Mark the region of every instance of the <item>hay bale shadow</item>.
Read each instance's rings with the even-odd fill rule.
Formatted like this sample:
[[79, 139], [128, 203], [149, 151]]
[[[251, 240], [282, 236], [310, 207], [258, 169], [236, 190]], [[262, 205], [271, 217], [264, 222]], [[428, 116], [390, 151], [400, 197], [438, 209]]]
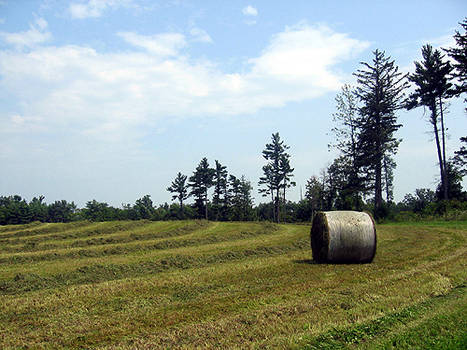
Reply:
[[318, 265], [359, 265], [368, 264], [364, 262], [362, 262], [357, 263], [345, 261], [329, 262], [324, 261], [322, 262], [317, 262], [312, 259], [300, 259], [298, 260], [293, 260], [293, 263], [298, 264]]
[[318, 264], [318, 263], [311, 259], [300, 259], [298, 260], [293, 260], [294, 263], [299, 264], [308, 264], [313, 265]]

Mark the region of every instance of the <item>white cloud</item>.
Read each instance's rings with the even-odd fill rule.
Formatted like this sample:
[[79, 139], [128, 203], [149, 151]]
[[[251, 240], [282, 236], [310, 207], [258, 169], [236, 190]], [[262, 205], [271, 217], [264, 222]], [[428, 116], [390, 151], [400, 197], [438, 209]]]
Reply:
[[165, 33], [149, 36], [140, 35], [136, 33], [132, 32], [121, 32], [117, 34], [126, 41], [134, 46], [141, 47], [154, 54], [162, 56], [173, 56], [177, 54], [180, 49], [186, 46], [186, 42], [184, 34], [174, 33]]
[[341, 84], [341, 77], [332, 70], [333, 66], [342, 61], [354, 56], [368, 47], [369, 43], [350, 38], [345, 34], [334, 32], [326, 26], [313, 27], [303, 23], [296, 26], [288, 27], [282, 32], [274, 36], [269, 46], [265, 49], [260, 57], [249, 60], [254, 64], [253, 73], [260, 75], [266, 75], [282, 81], [302, 84], [308, 88], [314, 89], [318, 87], [326, 91], [337, 89]]
[[129, 138], [136, 140], [150, 128], [164, 127], [164, 119], [248, 114], [264, 108], [283, 106], [290, 102], [311, 99], [339, 89], [344, 77], [335, 71], [335, 65], [352, 57], [368, 47], [368, 43], [349, 38], [346, 34], [337, 33], [324, 26], [316, 27], [302, 24], [288, 28], [274, 36], [260, 55], [247, 61], [248, 68], [245, 72], [225, 73], [210, 61], [197, 61], [179, 51], [187, 45], [184, 35], [176, 33], [166, 33], [149, 36], [128, 32], [118, 34], [127, 42], [146, 50], [109, 53], [100, 53], [91, 48], [76, 46], [52, 47], [38, 47], [27, 53], [7, 51], [0, 52], [0, 90], [9, 91], [18, 101], [19, 109], [13, 113], [22, 116], [35, 116], [36, 119], [4, 119], [1, 125], [22, 122], [38, 122], [48, 130], [63, 128], [89, 136], [110, 141], [125, 140]]
[[83, 19], [93, 17], [100, 17], [104, 11], [111, 8], [126, 7], [133, 5], [133, 0], [88, 0], [87, 2], [71, 3], [69, 6], [69, 11], [73, 19]]
[[5, 42], [18, 48], [31, 47], [42, 43], [48, 41], [51, 37], [51, 33], [45, 30], [48, 26], [47, 21], [42, 18], [38, 18], [34, 24], [30, 24], [30, 30], [16, 33], [0, 32], [0, 38]]
[[213, 42], [211, 37], [210, 36], [205, 30], [195, 27], [190, 30], [190, 35], [192, 36], [192, 40], [198, 42], [211, 43]]
[[258, 14], [258, 12], [256, 8], [250, 5], [248, 5], [242, 9], [242, 13], [246, 16], [257, 16]]

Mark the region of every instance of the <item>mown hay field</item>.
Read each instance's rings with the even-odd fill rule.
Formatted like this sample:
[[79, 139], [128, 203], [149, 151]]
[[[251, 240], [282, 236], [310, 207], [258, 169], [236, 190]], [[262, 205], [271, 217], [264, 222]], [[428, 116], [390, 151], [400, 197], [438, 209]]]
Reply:
[[0, 349], [49, 349], [70, 348], [103, 349], [281, 348], [302, 349], [375, 348], [461, 348], [467, 345], [467, 243], [467, 222], [454, 222], [382, 225], [377, 226], [378, 246], [373, 264], [313, 264], [308, 225], [258, 223], [224, 223], [200, 221], [183, 221], [163, 222], [135, 221], [127, 222], [44, 224], [0, 227]]

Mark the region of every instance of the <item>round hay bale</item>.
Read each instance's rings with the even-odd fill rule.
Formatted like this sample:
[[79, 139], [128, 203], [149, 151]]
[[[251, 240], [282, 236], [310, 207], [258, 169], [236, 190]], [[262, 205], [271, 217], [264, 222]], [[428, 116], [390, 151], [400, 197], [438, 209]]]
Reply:
[[352, 211], [331, 211], [329, 212], [318, 212], [314, 218], [311, 230], [311, 242], [313, 261], [320, 263], [324, 262], [337, 263], [371, 263], [376, 253], [376, 233], [375, 224], [372, 218], [368, 213]]

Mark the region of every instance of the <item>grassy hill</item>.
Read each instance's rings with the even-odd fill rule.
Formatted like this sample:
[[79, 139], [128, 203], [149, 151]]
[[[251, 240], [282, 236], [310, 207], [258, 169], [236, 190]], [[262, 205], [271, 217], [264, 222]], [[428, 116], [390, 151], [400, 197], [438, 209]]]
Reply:
[[0, 227], [0, 349], [39, 348], [149, 349], [154, 348], [279, 348], [306, 349], [371, 348], [454, 348], [467, 346], [467, 292], [467, 222], [378, 225], [378, 248], [374, 263], [366, 265], [317, 265], [312, 262], [309, 235], [310, 227], [303, 225], [278, 225], [267, 223], [224, 223], [196, 221], [159, 222], [138, 221], [98, 223], [82, 222], [66, 224], [35, 224]]

